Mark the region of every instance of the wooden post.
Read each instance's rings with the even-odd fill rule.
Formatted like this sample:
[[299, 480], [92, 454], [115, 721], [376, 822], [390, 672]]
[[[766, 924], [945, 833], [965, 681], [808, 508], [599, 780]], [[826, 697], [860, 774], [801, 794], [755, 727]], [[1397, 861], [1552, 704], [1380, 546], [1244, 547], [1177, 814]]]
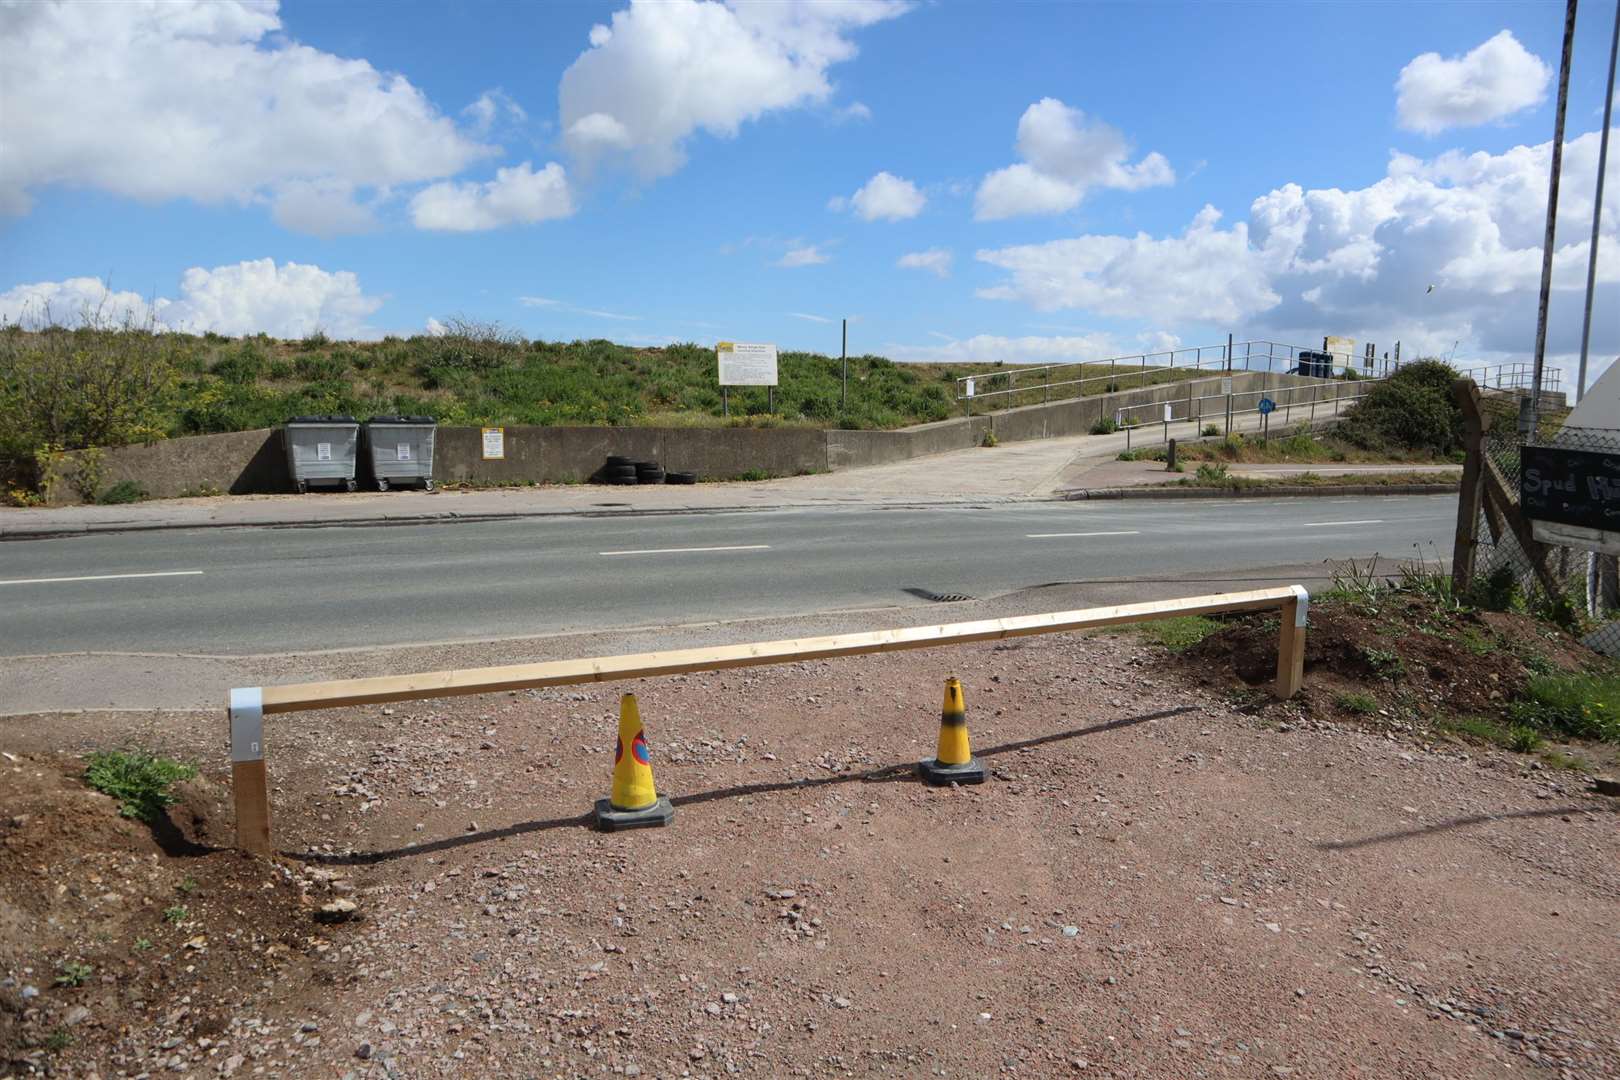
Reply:
[[1308, 594], [1304, 588], [1296, 585], [1292, 587], [1295, 597], [1285, 601], [1281, 608], [1277, 676], [1274, 691], [1276, 697], [1285, 700], [1295, 695], [1302, 686], [1308, 604]]
[[263, 751], [263, 693], [258, 687], [231, 690], [229, 717], [233, 789], [237, 829], [237, 848], [252, 854], [266, 856], [271, 854], [270, 818], [267, 774]]
[[1467, 591], [1473, 581], [1479, 522], [1483, 492], [1483, 438], [1490, 421], [1480, 408], [1477, 389], [1471, 379], [1459, 379], [1454, 383], [1453, 392], [1464, 414], [1466, 456], [1461, 486], [1452, 565], [1452, 583], [1454, 595], [1461, 596]]

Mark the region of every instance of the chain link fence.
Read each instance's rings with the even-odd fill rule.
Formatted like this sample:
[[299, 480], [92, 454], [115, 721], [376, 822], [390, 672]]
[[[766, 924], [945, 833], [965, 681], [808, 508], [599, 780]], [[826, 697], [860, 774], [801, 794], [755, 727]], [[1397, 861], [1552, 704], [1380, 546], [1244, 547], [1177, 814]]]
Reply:
[[[1507, 521], [1484, 499], [1478, 524], [1473, 589], [1482, 605], [1501, 610], [1522, 604], [1530, 610], [1579, 631], [1584, 629], [1583, 643], [1608, 656], [1620, 656], [1620, 580], [1615, 557], [1564, 546], [1548, 545], [1544, 572], [1539, 572]], [[1486, 466], [1500, 478], [1509, 501], [1516, 507], [1519, 501], [1522, 449], [1526, 445], [1603, 453], [1620, 453], [1620, 431], [1564, 427], [1569, 409], [1548, 409], [1540, 417], [1535, 432], [1519, 432], [1520, 395], [1505, 393], [1482, 393], [1481, 410], [1491, 421], [1482, 441]]]

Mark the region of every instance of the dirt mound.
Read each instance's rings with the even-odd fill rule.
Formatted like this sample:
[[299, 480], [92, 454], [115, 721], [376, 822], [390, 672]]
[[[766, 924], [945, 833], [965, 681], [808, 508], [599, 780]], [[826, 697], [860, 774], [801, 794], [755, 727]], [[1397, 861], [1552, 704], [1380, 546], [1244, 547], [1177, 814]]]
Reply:
[[119, 816], [117, 801], [84, 786], [82, 760], [72, 755], [7, 756], [0, 764], [5, 803], [0, 815], [0, 1075], [22, 1075], [151, 1060], [152, 1049], [174, 1039], [164, 1063], [183, 1068], [249, 1004], [309, 985], [316, 954], [330, 948], [313, 923], [312, 910], [330, 883], [294, 864], [253, 860], [228, 849], [230, 816], [220, 786], [201, 779], [175, 786], [176, 804], [154, 825]]
[[[1330, 711], [1340, 718], [1362, 715], [1430, 719], [1445, 716], [1499, 717], [1537, 672], [1580, 670], [1601, 659], [1574, 640], [1527, 616], [1508, 613], [1442, 610], [1426, 597], [1396, 594], [1364, 606], [1343, 602], [1312, 604], [1305, 659], [1306, 685], [1299, 701], [1310, 711]], [[1250, 686], [1268, 685], [1276, 675], [1278, 629], [1276, 617], [1244, 616], [1181, 654], [1187, 673], [1206, 686], [1230, 685], [1233, 676]], [[1375, 701], [1377, 707], [1362, 713], [1346, 704], [1348, 694]]]

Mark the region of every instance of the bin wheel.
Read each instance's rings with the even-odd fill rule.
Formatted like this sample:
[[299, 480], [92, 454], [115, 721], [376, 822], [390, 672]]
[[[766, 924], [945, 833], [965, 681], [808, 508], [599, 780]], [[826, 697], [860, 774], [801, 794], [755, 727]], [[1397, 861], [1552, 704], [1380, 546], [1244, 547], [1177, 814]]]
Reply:
[[298, 494], [306, 494], [308, 490], [308, 486], [306, 481], [300, 480], [295, 483], [296, 490]]
[[385, 492], [389, 490], [389, 481], [385, 478], [379, 478], [377, 481], [377, 487], [380, 492]]
[[344, 487], [347, 492], [356, 492], [358, 485], [356, 479], [352, 478], [344, 480]]
[[424, 481], [424, 491], [432, 493], [435, 489], [435, 484], [433, 480], [429, 479]]

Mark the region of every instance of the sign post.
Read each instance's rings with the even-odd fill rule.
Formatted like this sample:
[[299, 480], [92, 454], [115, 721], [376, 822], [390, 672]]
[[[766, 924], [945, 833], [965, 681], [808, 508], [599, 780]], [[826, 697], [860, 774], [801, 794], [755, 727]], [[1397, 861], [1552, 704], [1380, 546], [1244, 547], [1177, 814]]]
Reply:
[[1275, 403], [1270, 397], [1262, 397], [1258, 404], [1258, 410], [1262, 417], [1262, 443], [1268, 441], [1269, 435], [1269, 417], [1276, 407]]
[[730, 386], [767, 386], [768, 409], [774, 408], [774, 388], [778, 383], [778, 354], [775, 344], [720, 342], [716, 344], [718, 381], [722, 389], [723, 414], [729, 417], [729, 403], [726, 389]]

